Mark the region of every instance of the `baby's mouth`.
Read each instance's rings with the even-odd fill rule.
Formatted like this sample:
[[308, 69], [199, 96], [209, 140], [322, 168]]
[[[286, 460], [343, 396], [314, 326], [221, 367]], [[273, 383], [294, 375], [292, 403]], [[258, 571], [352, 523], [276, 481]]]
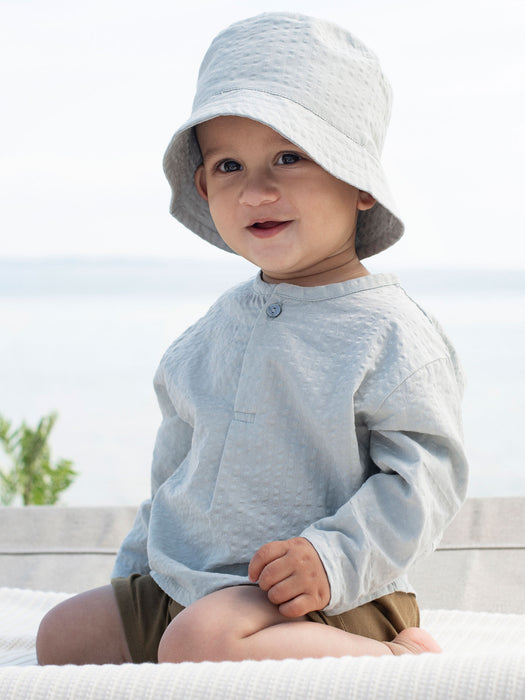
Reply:
[[257, 222], [251, 225], [254, 227], [258, 229], [269, 229], [274, 227], [280, 224], [286, 222], [274, 221], [267, 221], [263, 222]]
[[260, 238], [267, 238], [276, 235], [285, 229], [291, 222], [290, 220], [281, 221], [275, 220], [268, 220], [264, 221], [257, 221], [248, 226], [253, 235]]

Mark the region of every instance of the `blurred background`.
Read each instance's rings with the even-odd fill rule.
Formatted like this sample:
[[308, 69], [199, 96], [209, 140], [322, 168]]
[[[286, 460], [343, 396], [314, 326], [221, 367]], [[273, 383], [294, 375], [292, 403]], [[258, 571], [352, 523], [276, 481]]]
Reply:
[[330, 19], [351, 30], [377, 53], [394, 89], [393, 115], [382, 158], [407, 229], [403, 240], [366, 263], [372, 272], [396, 272], [409, 293], [439, 318], [458, 349], [468, 379], [464, 406], [466, 443], [471, 463], [470, 496], [525, 495], [525, 468], [522, 451], [525, 410], [525, 231], [522, 217], [525, 153], [525, 49], [525, 6], [514, 0], [399, 1], [375, 0], [227, 1], [93, 0], [75, 5], [64, 0], [0, 0], [0, 414], [15, 421], [35, 422], [51, 410], [60, 413], [52, 437], [53, 455], [72, 459], [80, 475], [62, 500], [69, 504], [136, 504], [148, 495], [151, 452], [160, 416], [152, 389], [153, 374], [165, 348], [190, 323], [200, 316], [221, 291], [257, 272], [250, 264], [213, 248], [182, 228], [168, 213], [169, 190], [160, 161], [173, 132], [189, 115], [199, 64], [213, 36], [231, 22], [266, 10], [292, 10]]

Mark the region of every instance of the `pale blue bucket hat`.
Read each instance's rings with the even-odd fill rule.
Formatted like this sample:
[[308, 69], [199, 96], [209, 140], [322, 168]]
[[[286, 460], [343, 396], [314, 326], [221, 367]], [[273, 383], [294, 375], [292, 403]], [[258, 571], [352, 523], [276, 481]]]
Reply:
[[217, 232], [206, 203], [199, 195], [194, 184], [194, 174], [202, 159], [193, 126], [218, 116], [233, 115], [249, 118], [269, 126], [306, 152], [330, 174], [374, 196], [377, 202], [371, 210], [359, 213], [356, 236], [356, 250], [361, 259], [376, 254], [392, 245], [403, 235], [404, 227], [398, 215], [380, 160], [391, 109], [392, 92], [375, 55], [358, 39], [342, 28], [327, 21], [292, 13], [266, 13], [232, 24], [214, 39], [201, 64], [191, 116], [175, 133], [164, 156], [164, 170], [172, 189], [171, 214], [192, 231], [219, 248], [232, 252]]

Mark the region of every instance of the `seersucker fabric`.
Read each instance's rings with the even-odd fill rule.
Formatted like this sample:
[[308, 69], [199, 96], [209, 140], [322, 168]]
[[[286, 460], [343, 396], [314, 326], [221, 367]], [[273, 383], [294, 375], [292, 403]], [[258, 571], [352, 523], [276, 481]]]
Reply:
[[392, 91], [375, 54], [351, 33], [327, 21], [292, 13], [266, 13], [232, 24], [214, 39], [201, 64], [191, 116], [175, 133], [164, 155], [164, 170], [172, 190], [171, 213], [189, 229], [217, 247], [232, 252], [217, 231], [206, 203], [199, 195], [194, 184], [194, 174], [202, 160], [194, 129], [195, 125], [222, 115], [234, 115], [249, 118], [269, 126], [306, 152], [331, 175], [375, 196], [377, 203], [371, 210], [359, 214], [356, 235], [356, 247], [359, 258], [369, 257], [392, 245], [402, 236], [404, 228], [386, 178], [380, 159], [391, 111]]
[[405, 571], [420, 557], [430, 553], [465, 496], [467, 467], [462, 445], [460, 408], [462, 381], [453, 350], [439, 328], [405, 293], [393, 275], [371, 275], [321, 287], [266, 284], [259, 276], [228, 291], [166, 351], [155, 376], [155, 386], [163, 417], [153, 455], [151, 498], [141, 505], [134, 527], [121, 546], [114, 569], [115, 576], [150, 572], [162, 589], [184, 606], [215, 590], [246, 582], [249, 559], [265, 542], [299, 536], [308, 538], [319, 553], [329, 578], [332, 597], [325, 611], [334, 615], [396, 590], [412, 591]]

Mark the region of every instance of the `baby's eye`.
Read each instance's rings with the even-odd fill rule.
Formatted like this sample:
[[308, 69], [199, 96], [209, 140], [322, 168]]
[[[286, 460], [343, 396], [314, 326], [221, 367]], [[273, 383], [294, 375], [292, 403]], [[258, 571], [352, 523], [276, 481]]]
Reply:
[[286, 165], [293, 164], [301, 160], [301, 155], [294, 153], [283, 153], [279, 158], [277, 162], [278, 165]]
[[241, 169], [241, 167], [239, 163], [233, 160], [225, 160], [218, 164], [217, 169], [221, 172], [227, 173], [234, 172]]

